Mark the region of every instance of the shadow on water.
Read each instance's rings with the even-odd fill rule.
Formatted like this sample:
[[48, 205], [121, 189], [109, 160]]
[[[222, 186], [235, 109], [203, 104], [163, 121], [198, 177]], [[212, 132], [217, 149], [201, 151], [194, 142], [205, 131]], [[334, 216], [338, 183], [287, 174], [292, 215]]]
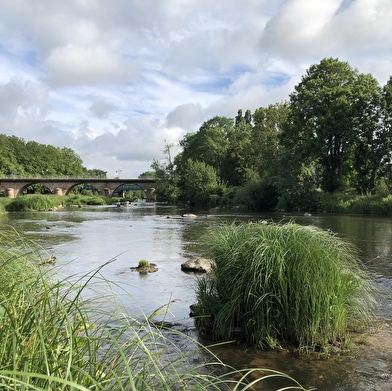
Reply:
[[[123, 301], [124, 310], [133, 316], [150, 313], [163, 305], [170, 304], [165, 320], [174, 323], [179, 330], [191, 335], [197, 335], [192, 320], [189, 316], [189, 306], [195, 302], [196, 275], [182, 273], [180, 266], [182, 262], [202, 253], [200, 239], [204, 234], [223, 222], [268, 220], [277, 222], [294, 221], [300, 224], [313, 225], [330, 230], [359, 247], [363, 264], [370, 272], [379, 290], [377, 297], [379, 324], [365, 336], [352, 336], [353, 341], [358, 340], [361, 344], [354, 344], [349, 354], [336, 353], [322, 356], [299, 356], [291, 350], [272, 351], [260, 351], [250, 346], [231, 344], [213, 348], [214, 353], [224, 362], [238, 369], [260, 367], [278, 370], [288, 374], [305, 386], [315, 386], [319, 391], [368, 390], [383, 391], [392, 389], [392, 228], [391, 219], [386, 217], [335, 215], [316, 215], [312, 216], [257, 213], [237, 209], [231, 210], [221, 209], [191, 211], [166, 205], [152, 204], [142, 202], [126, 207], [90, 207], [52, 212], [28, 213], [12, 213], [0, 215], [0, 223], [11, 226], [35, 240], [57, 256], [59, 273], [68, 276], [87, 273], [112, 260], [101, 272], [102, 276], [118, 285], [110, 288], [102, 285], [94, 288], [102, 297], [102, 305], [110, 307], [113, 294]], [[141, 258], [157, 264], [158, 272], [142, 275], [131, 270]], [[283, 385], [275, 382], [263, 385], [260, 390], [273, 390]], [[198, 217], [194, 219], [181, 218], [182, 213], [196, 213]], [[204, 344], [212, 342], [202, 339]]]

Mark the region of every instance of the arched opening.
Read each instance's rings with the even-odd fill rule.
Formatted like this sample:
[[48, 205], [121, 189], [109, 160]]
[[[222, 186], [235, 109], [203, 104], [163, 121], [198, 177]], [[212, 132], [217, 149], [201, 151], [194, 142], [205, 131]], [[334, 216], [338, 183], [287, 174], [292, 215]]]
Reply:
[[142, 188], [138, 185], [129, 183], [127, 184], [123, 184], [116, 188], [113, 193], [112, 197], [121, 199], [121, 200], [134, 202], [139, 200], [146, 199], [146, 194], [143, 188]]
[[40, 194], [47, 195], [52, 194], [51, 190], [46, 186], [40, 183], [32, 183], [34, 184], [30, 184], [22, 188], [19, 193], [21, 195]]
[[94, 196], [99, 195], [99, 192], [96, 187], [88, 183], [81, 183], [71, 187], [67, 193], [67, 195], [76, 195], [81, 194], [79, 195]]

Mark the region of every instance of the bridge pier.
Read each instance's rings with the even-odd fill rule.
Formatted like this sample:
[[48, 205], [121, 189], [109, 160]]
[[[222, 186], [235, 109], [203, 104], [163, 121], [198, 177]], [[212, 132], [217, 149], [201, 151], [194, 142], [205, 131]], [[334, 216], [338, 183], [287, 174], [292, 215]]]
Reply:
[[14, 198], [16, 197], [15, 190], [14, 188], [7, 188], [5, 191], [5, 196], [8, 198]]
[[63, 194], [63, 189], [59, 187], [56, 187], [54, 193], [56, 195], [62, 196]]
[[146, 200], [149, 201], [155, 201], [156, 198], [155, 193], [155, 188], [151, 188], [153, 187], [149, 188], [148, 188], [145, 190], [146, 194]]
[[105, 189], [104, 187], [101, 193], [102, 196], [106, 197], [110, 197], [112, 196], [112, 192], [114, 192], [109, 188], [105, 187]]

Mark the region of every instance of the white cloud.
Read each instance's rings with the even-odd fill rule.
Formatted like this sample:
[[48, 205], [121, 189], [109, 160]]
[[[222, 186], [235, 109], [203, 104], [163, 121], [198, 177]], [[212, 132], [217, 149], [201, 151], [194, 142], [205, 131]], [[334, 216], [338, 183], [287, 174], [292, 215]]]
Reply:
[[175, 144], [188, 132], [196, 130], [202, 122], [216, 115], [235, 116], [238, 110], [254, 109], [286, 99], [309, 66], [326, 57], [338, 57], [364, 73], [371, 73], [384, 85], [392, 73], [392, 2], [388, 0], [250, 0], [243, 2], [236, 0], [143, 0], [113, 0], [109, 2], [92, 0], [0, 0], [0, 124], [2, 133], [57, 146], [73, 148], [87, 167], [103, 169], [112, 177], [119, 168], [124, 176], [136, 176], [147, 169], [153, 159], [163, 159], [164, 139]]
[[48, 76], [44, 78], [47, 83], [56, 87], [74, 85], [99, 84], [129, 82], [135, 72], [136, 74], [140, 68], [137, 64], [133, 63], [126, 64], [118, 53], [114, 53], [103, 47], [76, 46], [71, 43], [63, 47], [56, 48], [52, 51], [46, 60], [44, 65], [48, 72]]

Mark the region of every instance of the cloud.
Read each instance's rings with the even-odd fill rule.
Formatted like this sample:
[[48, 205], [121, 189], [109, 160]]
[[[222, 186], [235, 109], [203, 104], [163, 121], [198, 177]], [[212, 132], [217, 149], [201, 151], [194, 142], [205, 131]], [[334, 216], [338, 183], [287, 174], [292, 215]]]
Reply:
[[172, 149], [178, 151], [178, 142], [186, 133], [197, 130], [201, 123], [216, 115], [234, 117], [239, 109], [253, 111], [259, 107], [286, 100], [309, 66], [326, 57], [337, 57], [362, 72], [372, 74], [384, 85], [390, 76], [392, 67], [392, 4], [390, 0], [251, 0], [242, 3], [236, 0], [179, 0], [157, 1], [114, 0], [110, 2], [89, 0], [54, 1], [50, 0], [0, 0], [0, 124], [2, 133], [61, 147], [73, 148], [88, 168], [100, 168], [114, 176], [116, 170], [123, 169], [123, 175], [136, 176], [147, 168], [152, 159], [163, 159], [164, 140], [177, 145]]
[[99, 99], [94, 101], [89, 108], [92, 113], [97, 117], [100, 119], [105, 119], [109, 116], [110, 112], [114, 111], [115, 107], [115, 106], [107, 102], [103, 99]]
[[44, 118], [50, 110], [50, 107], [48, 103], [48, 97], [49, 95], [45, 87], [39, 84], [26, 81], [21, 81], [14, 78], [8, 82], [0, 85], [0, 116], [10, 118], [32, 116], [39, 118]]
[[172, 128], [177, 127], [184, 129], [194, 129], [194, 127], [201, 123], [203, 118], [202, 113], [202, 105], [198, 104], [191, 103], [178, 106], [172, 111], [168, 114], [166, 119], [168, 128]]
[[77, 46], [73, 44], [68, 45], [54, 49], [45, 61], [44, 66], [47, 71], [47, 76], [43, 78], [45, 82], [55, 87], [75, 85], [99, 84], [129, 82], [140, 71], [140, 65], [136, 62], [130, 62], [127, 64], [122, 58], [120, 54], [111, 52], [108, 48], [102, 47]]

